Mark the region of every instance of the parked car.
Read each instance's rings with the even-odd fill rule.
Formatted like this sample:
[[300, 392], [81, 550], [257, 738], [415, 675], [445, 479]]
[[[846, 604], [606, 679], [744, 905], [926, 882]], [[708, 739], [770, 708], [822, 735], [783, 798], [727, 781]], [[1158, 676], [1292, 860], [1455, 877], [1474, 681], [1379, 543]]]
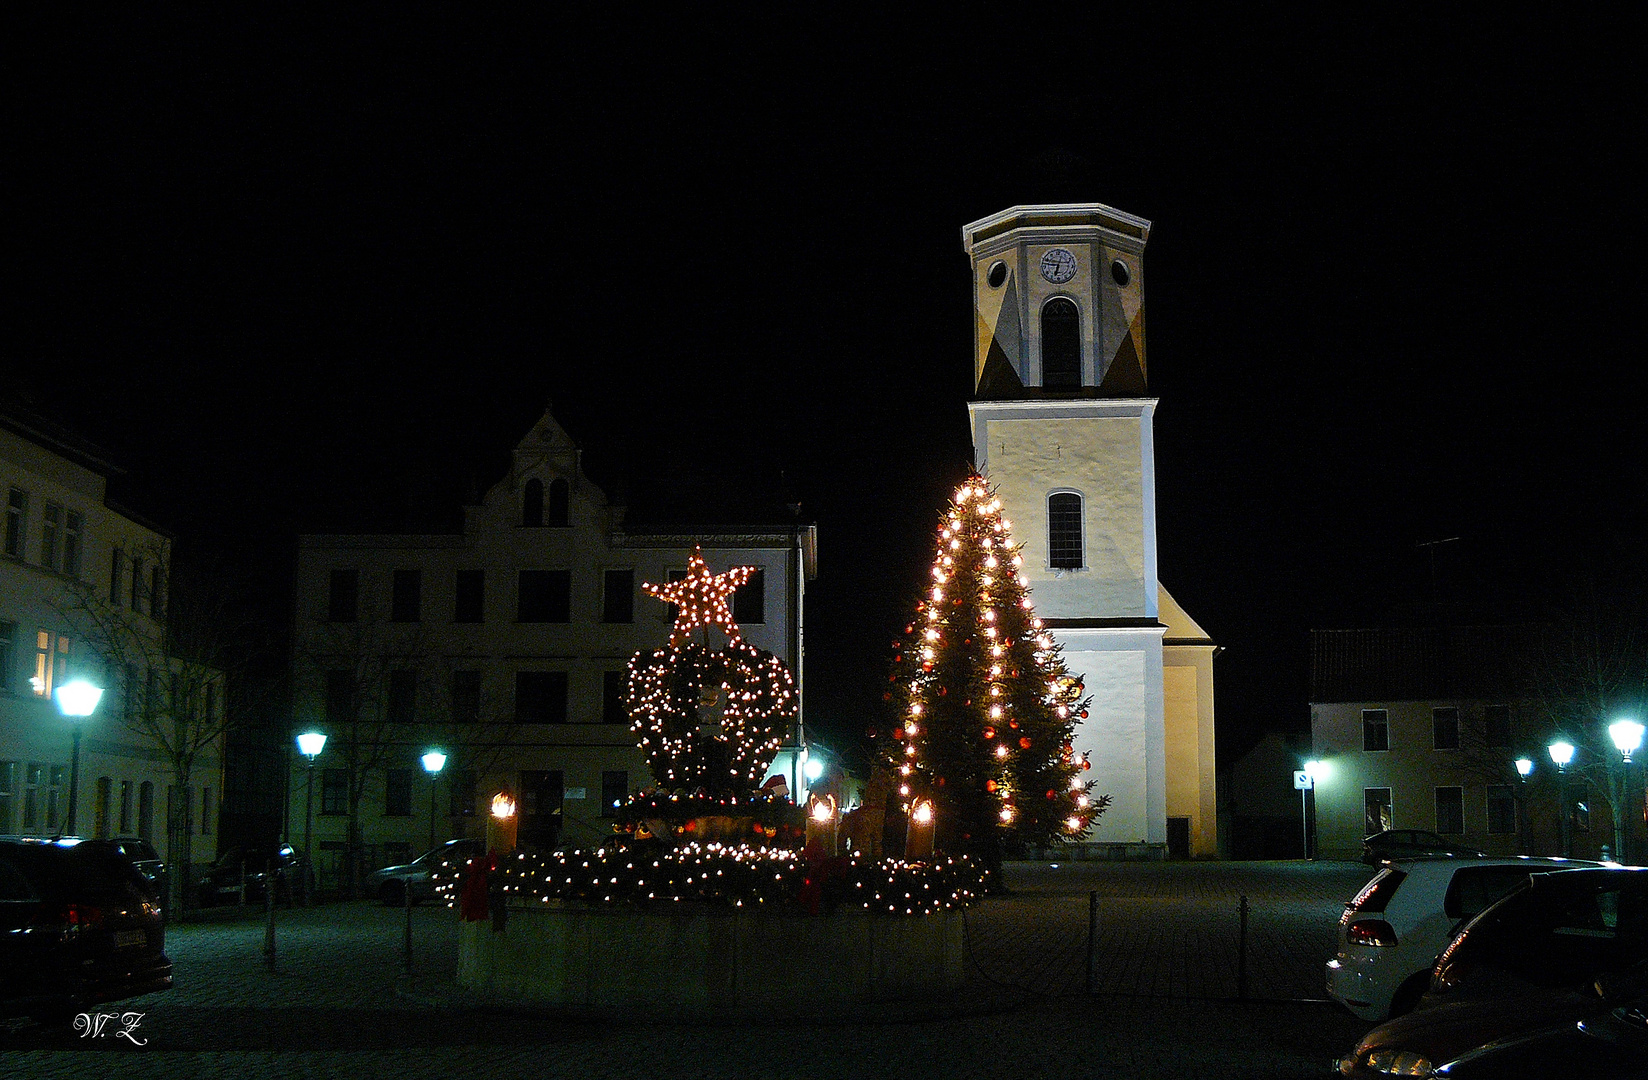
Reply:
[[1464, 924], [1526, 880], [1531, 872], [1595, 865], [1559, 859], [1517, 857], [1498, 859], [1420, 857], [1389, 863], [1347, 904], [1340, 919], [1337, 954], [1326, 963], [1327, 993], [1360, 1018], [1379, 1021], [1411, 1011], [1428, 987], [1431, 971], [1440, 952]]
[[456, 839], [434, 848], [407, 864], [385, 867], [374, 872], [367, 879], [367, 894], [378, 898], [385, 904], [395, 906], [405, 903], [409, 891], [413, 904], [435, 897], [434, 873], [444, 870], [449, 873], [461, 870], [470, 859], [484, 853], [485, 845], [481, 839]]
[[1587, 1080], [1637, 1080], [1648, 1075], [1648, 1000], [1641, 1000], [1577, 1022], [1565, 1022], [1493, 1040], [1438, 1067], [1437, 1075], [1464, 1080], [1524, 1080], [1529, 1077], [1583, 1077]]
[[1423, 856], [1484, 857], [1485, 852], [1446, 839], [1437, 833], [1410, 829], [1392, 829], [1367, 836], [1362, 841], [1361, 862], [1376, 866], [1393, 859]]
[[138, 837], [117, 837], [84, 840], [83, 844], [89, 847], [107, 849], [130, 861], [143, 879], [147, 882], [153, 896], [164, 904], [168, 896], [169, 877], [167, 867], [152, 844]]
[[239, 901], [243, 882], [247, 902], [263, 903], [265, 876], [272, 864], [275, 901], [286, 905], [302, 895], [306, 886], [313, 883], [301, 854], [286, 844], [232, 847], [223, 853], [206, 872], [196, 889], [196, 898], [201, 907]]
[[173, 967], [164, 952], [165, 927], [159, 907], [130, 862], [111, 851], [71, 839], [57, 840], [0, 838], [0, 1016], [31, 1015], [45, 1022], [60, 1023], [91, 1006], [170, 989]]
[[[1454, 1063], [1482, 1060], [1490, 1047], [1505, 1048], [1520, 1039], [1561, 1039], [1565, 1030], [1583, 1022], [1599, 1039], [1625, 1030], [1605, 1018], [1612, 1010], [1648, 999], [1648, 870], [1616, 867], [1592, 867], [1535, 874], [1468, 924], [1443, 951], [1418, 1010], [1373, 1029], [1339, 1065], [1341, 1076], [1364, 1077], [1455, 1075]], [[1559, 1075], [1592, 1075], [1565, 1069]]]

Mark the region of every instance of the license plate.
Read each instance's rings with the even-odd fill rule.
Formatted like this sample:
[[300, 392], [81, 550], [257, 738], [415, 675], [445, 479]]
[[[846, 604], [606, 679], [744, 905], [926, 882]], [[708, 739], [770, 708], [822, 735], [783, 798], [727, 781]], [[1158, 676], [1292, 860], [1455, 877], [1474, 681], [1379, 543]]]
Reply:
[[140, 947], [146, 945], [146, 933], [143, 929], [134, 930], [118, 931], [113, 934], [115, 948], [136, 946]]

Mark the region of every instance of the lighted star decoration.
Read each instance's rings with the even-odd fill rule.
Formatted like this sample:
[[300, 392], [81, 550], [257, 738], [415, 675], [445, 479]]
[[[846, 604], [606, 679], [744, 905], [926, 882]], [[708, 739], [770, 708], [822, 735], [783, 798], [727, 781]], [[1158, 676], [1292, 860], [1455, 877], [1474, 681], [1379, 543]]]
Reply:
[[671, 646], [680, 647], [689, 642], [692, 631], [712, 625], [719, 626], [732, 644], [742, 641], [739, 629], [728, 605], [729, 599], [735, 590], [746, 582], [757, 568], [750, 566], [732, 567], [720, 574], [712, 574], [702, 557], [701, 548], [696, 547], [690, 558], [686, 576], [681, 580], [664, 584], [642, 583], [643, 590], [659, 600], [676, 605], [678, 609], [670, 639]]

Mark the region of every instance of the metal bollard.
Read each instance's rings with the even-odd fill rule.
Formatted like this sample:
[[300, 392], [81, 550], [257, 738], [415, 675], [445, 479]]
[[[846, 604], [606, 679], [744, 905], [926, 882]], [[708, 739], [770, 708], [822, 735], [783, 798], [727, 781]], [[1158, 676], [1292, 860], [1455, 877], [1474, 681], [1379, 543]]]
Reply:
[[1089, 892], [1088, 928], [1085, 970], [1085, 988], [1087, 993], [1092, 993], [1096, 985], [1096, 942], [1099, 927], [1098, 918], [1098, 895], [1096, 891]]
[[404, 929], [404, 939], [403, 944], [405, 971], [409, 979], [412, 975], [413, 962], [412, 943], [412, 902], [410, 880], [403, 885]]
[[1245, 894], [1240, 897], [1239, 933], [1237, 967], [1238, 998], [1245, 1001], [1248, 997], [1247, 946], [1249, 915], [1249, 900]]

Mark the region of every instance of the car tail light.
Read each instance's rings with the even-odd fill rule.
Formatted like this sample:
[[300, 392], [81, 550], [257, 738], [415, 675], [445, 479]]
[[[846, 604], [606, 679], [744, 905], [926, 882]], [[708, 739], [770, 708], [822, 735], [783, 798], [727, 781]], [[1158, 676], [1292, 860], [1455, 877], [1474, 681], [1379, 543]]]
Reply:
[[58, 908], [52, 922], [63, 930], [66, 936], [77, 936], [82, 930], [89, 930], [101, 924], [104, 915], [100, 908], [87, 904], [70, 901]]
[[1352, 944], [1368, 946], [1389, 947], [1397, 945], [1397, 940], [1394, 930], [1390, 924], [1383, 920], [1360, 920], [1350, 924], [1347, 929], [1347, 940]]

